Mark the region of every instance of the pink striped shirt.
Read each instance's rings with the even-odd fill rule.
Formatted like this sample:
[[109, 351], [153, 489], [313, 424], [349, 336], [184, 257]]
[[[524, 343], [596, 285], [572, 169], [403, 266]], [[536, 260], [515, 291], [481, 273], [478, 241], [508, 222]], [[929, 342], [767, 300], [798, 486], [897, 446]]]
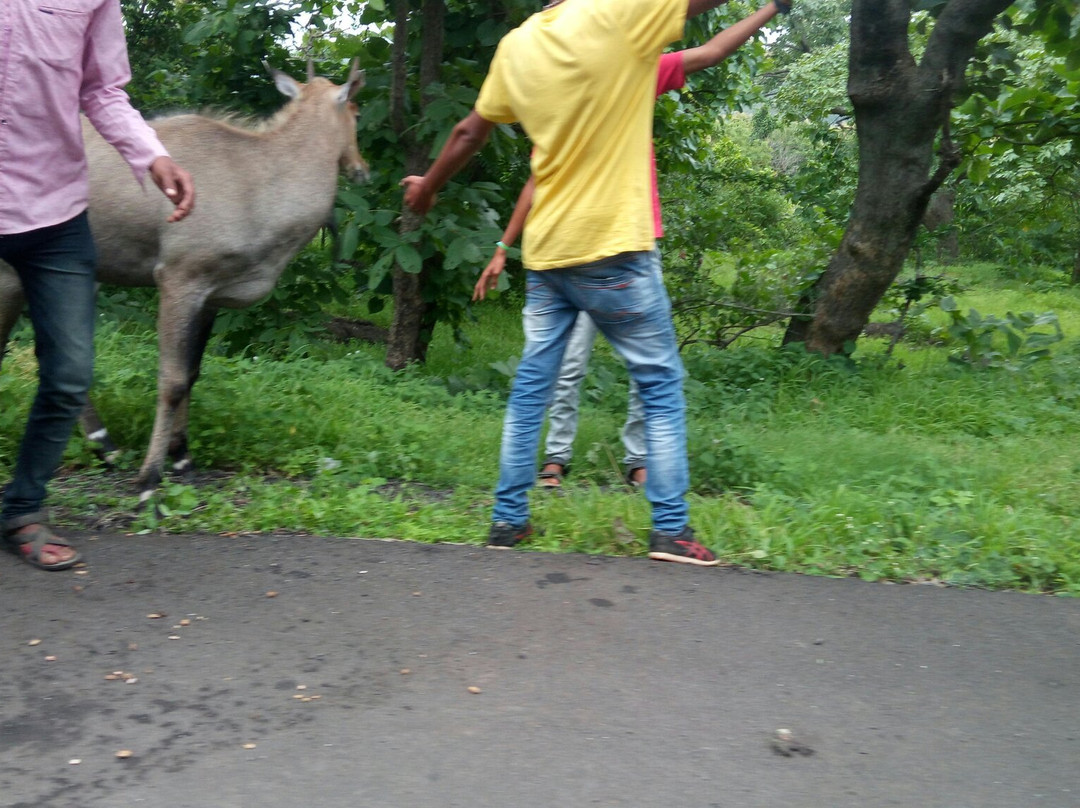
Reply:
[[0, 0], [0, 234], [22, 233], [67, 221], [86, 209], [88, 197], [87, 165], [81, 136], [80, 109], [129, 164], [141, 183], [152, 161], [168, 154], [154, 133], [131, 104], [123, 88], [131, 79], [119, 0]]

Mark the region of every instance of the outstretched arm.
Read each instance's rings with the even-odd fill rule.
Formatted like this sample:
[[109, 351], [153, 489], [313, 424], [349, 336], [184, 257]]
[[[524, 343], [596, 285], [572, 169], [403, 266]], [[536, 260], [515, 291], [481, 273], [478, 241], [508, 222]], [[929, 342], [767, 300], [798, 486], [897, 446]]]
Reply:
[[[767, 5], [717, 34], [701, 46], [682, 50], [684, 73], [689, 74], [716, 65], [732, 54], [782, 10], [776, 2], [769, 2]], [[785, 3], [784, 8], [791, 7]]]
[[407, 176], [400, 183], [405, 189], [405, 203], [417, 214], [426, 214], [434, 204], [436, 194], [468, 161], [485, 143], [494, 123], [483, 118], [474, 110], [454, 127], [435, 162], [423, 176]]
[[487, 293], [494, 289], [504, 268], [507, 255], [506, 247], [512, 246], [523, 230], [525, 220], [531, 208], [535, 184], [535, 177], [531, 175], [520, 193], [512, 215], [491, 259], [475, 285], [472, 301], [484, 300]]

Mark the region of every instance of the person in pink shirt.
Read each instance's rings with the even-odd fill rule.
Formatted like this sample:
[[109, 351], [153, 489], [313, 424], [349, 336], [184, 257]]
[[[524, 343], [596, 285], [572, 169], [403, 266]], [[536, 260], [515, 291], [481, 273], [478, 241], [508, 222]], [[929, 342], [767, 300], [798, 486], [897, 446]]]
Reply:
[[68, 541], [52, 532], [44, 506], [47, 484], [58, 467], [76, 419], [86, 403], [93, 372], [96, 254], [88, 222], [88, 169], [81, 133], [80, 112], [120, 152], [141, 184], [148, 175], [174, 205], [166, 219], [177, 223], [193, 209], [195, 196], [191, 175], [174, 162], [124, 92], [130, 73], [119, 0], [1, 0], [0, 5], [0, 259], [13, 266], [22, 284], [34, 331], [39, 383], [10, 483], [4, 488], [0, 517], [3, 542], [24, 561], [43, 570], [70, 569], [81, 557]]
[[[541, 487], [558, 488], [569, 467], [577, 424], [580, 385], [586, 374], [589, 358], [597, 333], [597, 327], [587, 313], [581, 312], [578, 316], [566, 347], [548, 414], [549, 425], [539, 477]], [[699, 47], [663, 54], [658, 65], [656, 95], [683, 88], [687, 75], [719, 64], [747, 41], [779, 12], [789, 10], [789, 5], [770, 2], [756, 12], [721, 32]], [[505, 266], [508, 247], [513, 244], [521, 233], [532, 204], [535, 180], [531, 175], [520, 194], [511, 217], [490, 261], [474, 286], [473, 301], [483, 300], [488, 292], [494, 289]], [[643, 485], [646, 478], [646, 447], [643, 406], [635, 384], [631, 381], [628, 417], [621, 434], [626, 453], [623, 461], [628, 484], [637, 487]], [[661, 238], [663, 232], [654, 153], [652, 156], [652, 197], [655, 236]]]

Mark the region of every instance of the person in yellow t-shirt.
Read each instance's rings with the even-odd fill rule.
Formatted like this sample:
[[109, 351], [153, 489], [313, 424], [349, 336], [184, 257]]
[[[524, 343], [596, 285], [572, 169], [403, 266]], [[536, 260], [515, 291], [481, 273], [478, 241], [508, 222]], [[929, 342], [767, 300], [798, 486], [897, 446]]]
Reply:
[[[569, 472], [578, 420], [580, 386], [585, 377], [597, 330], [587, 313], [581, 312], [576, 319], [564, 353], [552, 399], [547, 411], [548, 428], [544, 445], [543, 459], [538, 476], [540, 488], [559, 491], [564, 476]], [[684, 87], [689, 75], [715, 66], [732, 54], [778, 14], [791, 9], [786, 4], [781, 8], [771, 0], [756, 11], [715, 35], [701, 46], [665, 53], [660, 58], [655, 90], [656, 96]], [[532, 204], [535, 179], [530, 176], [520, 194], [501, 238], [496, 244], [491, 258], [474, 286], [473, 301], [482, 300], [495, 288], [505, 267], [508, 249], [520, 236]], [[636, 385], [631, 382], [627, 418], [620, 434], [626, 451], [623, 460], [627, 485], [642, 489], [646, 479], [646, 444], [644, 410]], [[655, 162], [650, 153], [651, 188], [655, 238], [661, 239], [663, 230]]]
[[544, 413], [551, 397], [566, 343], [579, 311], [586, 311], [625, 361], [644, 402], [648, 453], [645, 494], [652, 508], [649, 558], [708, 566], [719, 564], [713, 553], [695, 539], [685, 495], [689, 485], [681, 363], [654, 240], [649, 161], [653, 101], [659, 56], [666, 45], [680, 38], [686, 17], [717, 7], [723, 0], [565, 0], [546, 7], [502, 38], [472, 112], [455, 126], [438, 158], [425, 175], [404, 177], [405, 203], [418, 214], [430, 211], [437, 191], [480, 149], [495, 124], [520, 122], [534, 145], [531, 167], [536, 183], [533, 205], [525, 225], [523, 262], [528, 272], [524, 323], [526, 342], [505, 415], [496, 499], [487, 544], [494, 547], [512, 547], [532, 535], [528, 502]]

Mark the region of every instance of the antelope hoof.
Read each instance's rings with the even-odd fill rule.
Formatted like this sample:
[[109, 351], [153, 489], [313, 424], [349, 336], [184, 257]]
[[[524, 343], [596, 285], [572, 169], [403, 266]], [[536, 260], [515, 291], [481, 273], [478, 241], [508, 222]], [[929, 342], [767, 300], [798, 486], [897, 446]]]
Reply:
[[143, 512], [148, 508], [148, 503], [152, 503], [156, 514], [161, 516], [155, 500], [156, 488], [144, 489], [140, 492], [136, 506], [136, 512]]
[[192, 458], [188, 455], [181, 458], [173, 463], [171, 467], [172, 473], [186, 481], [189, 481], [193, 479], [197, 470]]

